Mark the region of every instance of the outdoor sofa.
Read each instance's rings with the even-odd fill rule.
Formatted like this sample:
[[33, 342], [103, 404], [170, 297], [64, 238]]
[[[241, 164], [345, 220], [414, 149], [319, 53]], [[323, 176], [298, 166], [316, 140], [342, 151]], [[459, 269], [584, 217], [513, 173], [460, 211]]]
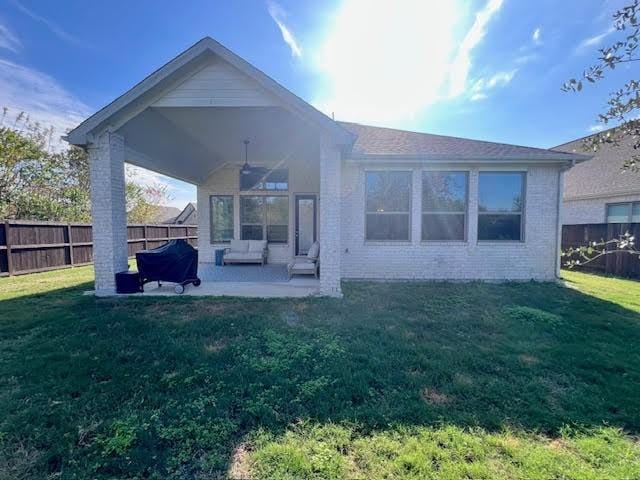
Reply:
[[267, 257], [268, 253], [266, 240], [231, 240], [230, 246], [224, 249], [223, 261], [223, 265], [242, 263], [254, 263], [263, 265], [267, 263]]

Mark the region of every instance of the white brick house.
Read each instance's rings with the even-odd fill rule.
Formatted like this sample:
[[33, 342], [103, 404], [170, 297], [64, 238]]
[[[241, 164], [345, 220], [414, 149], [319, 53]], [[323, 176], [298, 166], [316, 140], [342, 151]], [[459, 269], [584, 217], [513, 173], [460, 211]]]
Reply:
[[91, 170], [97, 294], [114, 291], [114, 274], [127, 268], [123, 174], [125, 161], [197, 185], [199, 262], [204, 266], [214, 261], [214, 250], [226, 246], [231, 239], [268, 239], [268, 263], [286, 263], [304, 253], [314, 239], [320, 242], [320, 294], [341, 295], [341, 279], [425, 279], [550, 280], [556, 278], [563, 171], [585, 158], [578, 154], [426, 134], [333, 121], [210, 38], [206, 37], [78, 126], [67, 137], [68, 142], [89, 149]]

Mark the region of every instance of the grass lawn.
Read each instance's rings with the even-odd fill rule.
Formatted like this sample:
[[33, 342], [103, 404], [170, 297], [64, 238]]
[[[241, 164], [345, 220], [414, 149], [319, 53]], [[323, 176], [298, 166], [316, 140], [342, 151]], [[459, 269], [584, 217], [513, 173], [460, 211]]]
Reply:
[[570, 289], [551, 284], [345, 283], [345, 299], [252, 300], [187, 297], [98, 299], [80, 294], [91, 287], [91, 269], [83, 268], [0, 280], [0, 479], [127, 479], [247, 477], [251, 478], [524, 479], [640, 479], [640, 283], [573, 273], [566, 274]]

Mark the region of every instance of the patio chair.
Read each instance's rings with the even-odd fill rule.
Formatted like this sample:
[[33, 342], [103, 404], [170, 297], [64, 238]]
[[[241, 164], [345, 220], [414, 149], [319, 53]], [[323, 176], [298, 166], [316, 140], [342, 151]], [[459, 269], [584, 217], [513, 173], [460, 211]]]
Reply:
[[288, 270], [289, 280], [295, 274], [312, 274], [316, 278], [318, 278], [319, 264], [319, 255], [320, 245], [318, 242], [314, 242], [311, 246], [306, 256], [302, 257], [297, 257], [287, 266]]

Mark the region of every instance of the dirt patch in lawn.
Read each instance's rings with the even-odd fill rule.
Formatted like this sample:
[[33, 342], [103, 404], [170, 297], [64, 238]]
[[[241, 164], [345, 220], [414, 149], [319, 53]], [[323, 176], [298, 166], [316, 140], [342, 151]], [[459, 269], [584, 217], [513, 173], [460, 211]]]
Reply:
[[440, 392], [433, 388], [426, 387], [422, 390], [421, 395], [424, 401], [432, 405], [447, 405], [452, 403], [453, 399], [449, 396], [445, 394]]
[[524, 354], [522, 354], [518, 356], [519, 361], [524, 364], [527, 365], [535, 365], [539, 363], [540, 363], [540, 359], [537, 357], [530, 355]]
[[217, 339], [206, 343], [204, 348], [207, 353], [217, 353], [221, 351], [225, 348], [226, 348], [226, 341], [225, 341], [221, 339]]
[[251, 471], [249, 461], [249, 457], [251, 449], [247, 444], [239, 444], [233, 452], [230, 465], [227, 474], [227, 478], [232, 479], [251, 479]]

